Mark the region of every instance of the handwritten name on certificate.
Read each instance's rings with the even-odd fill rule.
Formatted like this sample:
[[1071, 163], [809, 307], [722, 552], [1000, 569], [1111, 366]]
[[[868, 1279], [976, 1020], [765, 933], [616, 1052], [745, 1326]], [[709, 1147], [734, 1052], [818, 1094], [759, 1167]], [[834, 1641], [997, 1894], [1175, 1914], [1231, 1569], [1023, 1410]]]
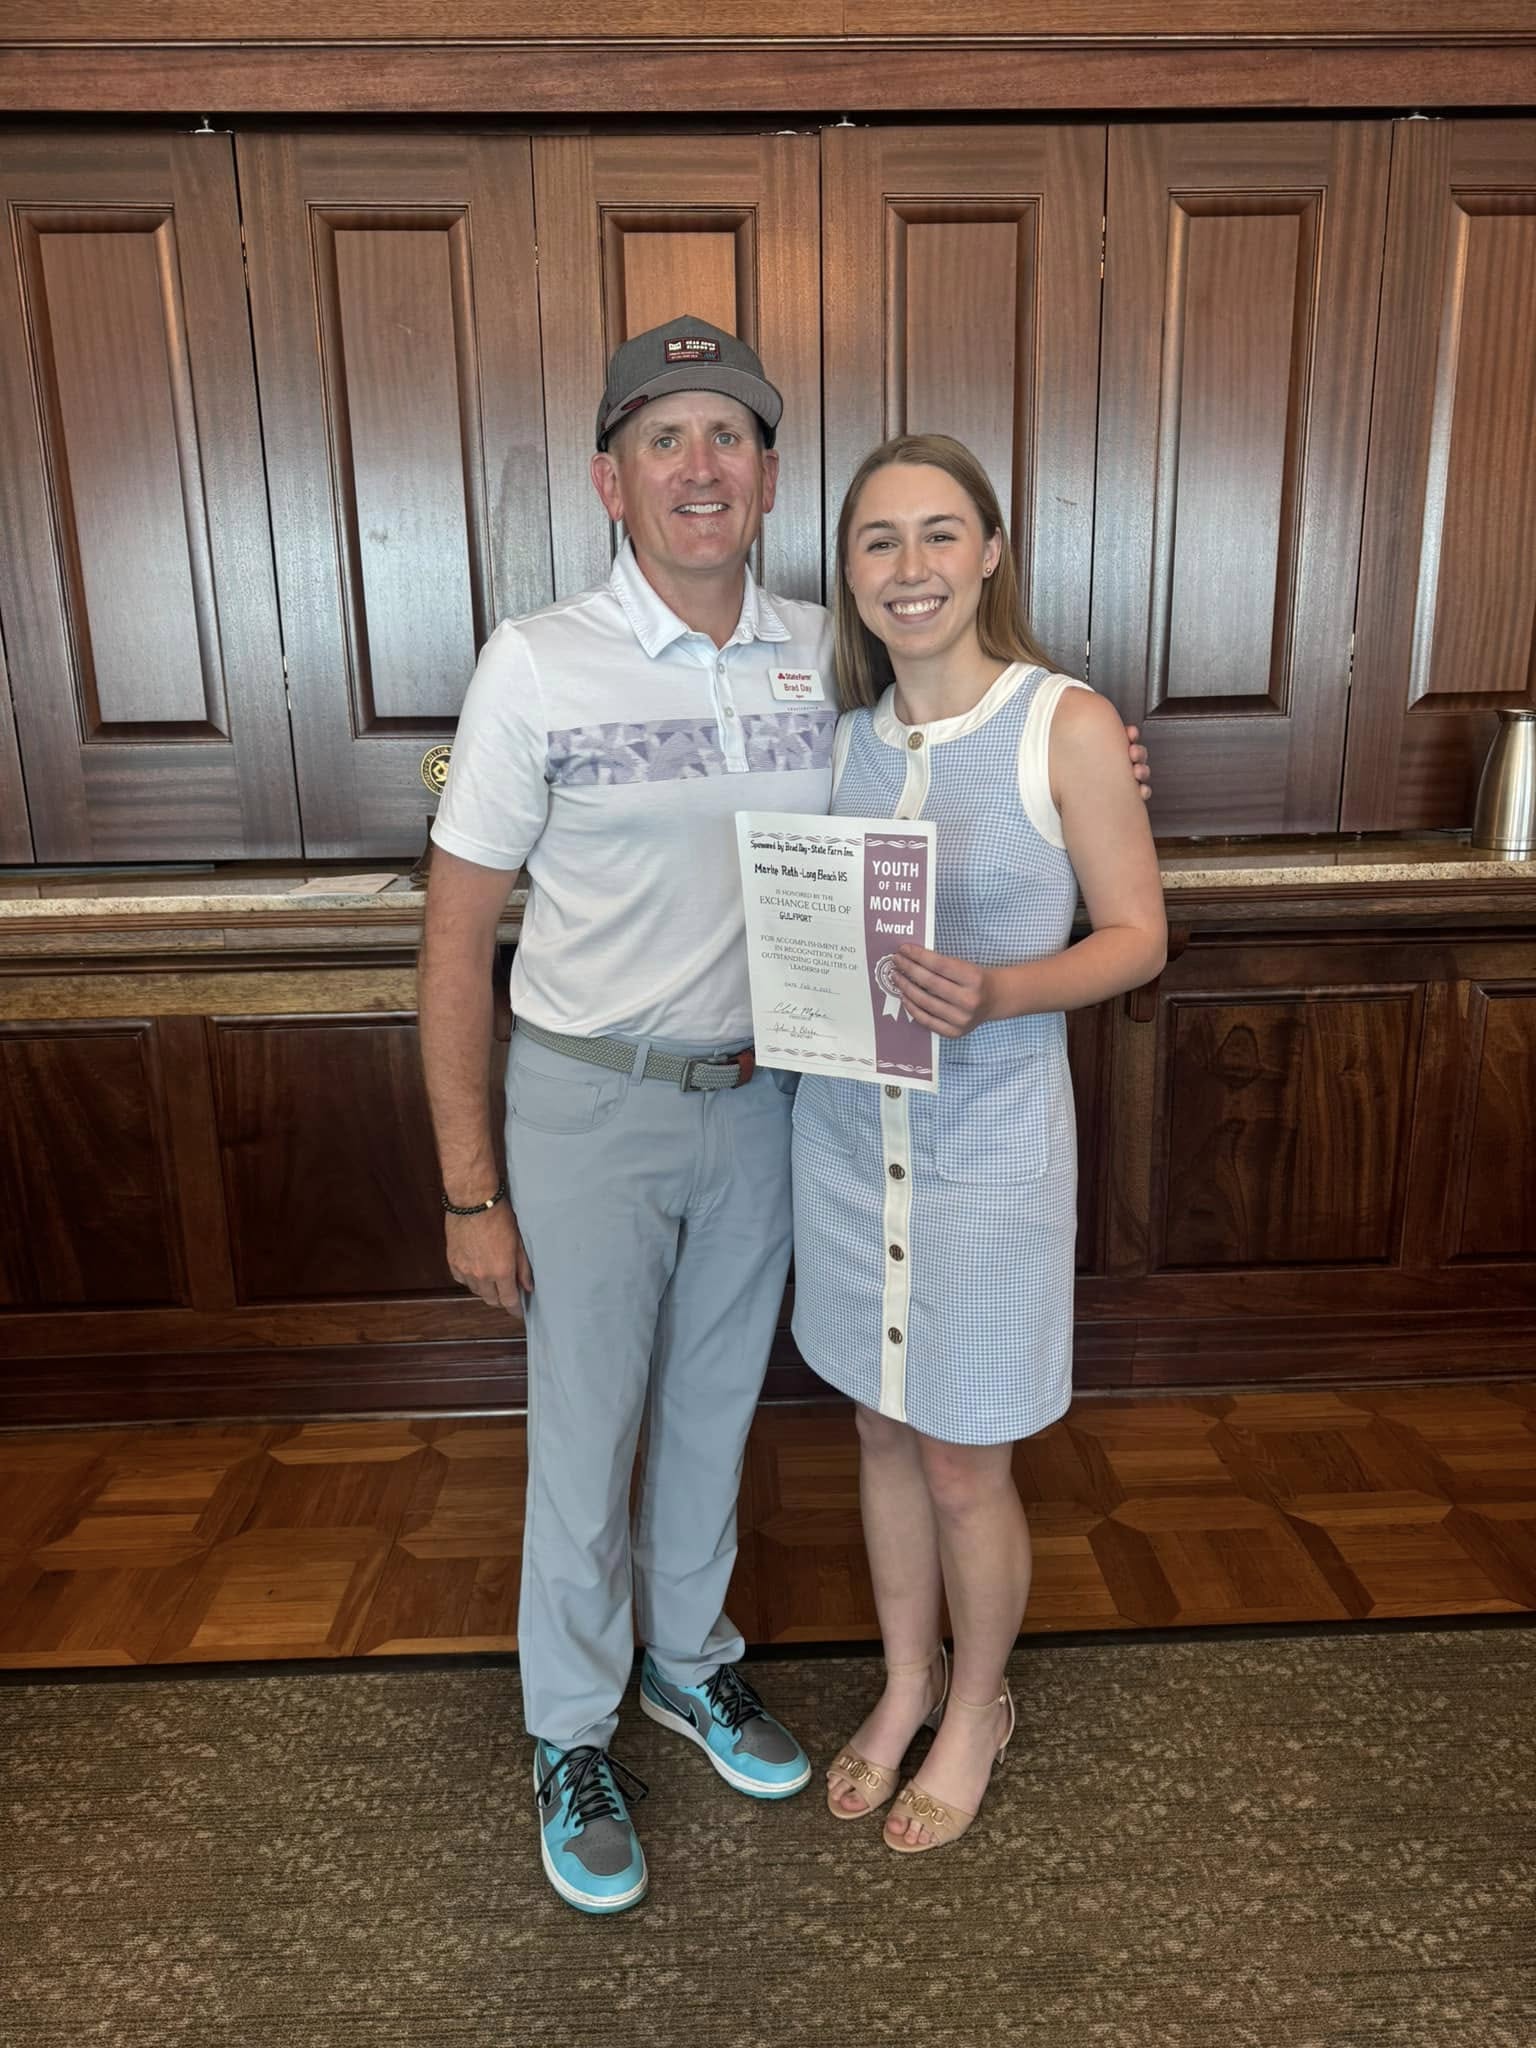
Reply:
[[906, 942], [933, 947], [933, 822], [899, 821], [739, 812], [735, 818], [744, 897], [756, 1057], [761, 1064], [809, 1073], [937, 1089], [938, 1037], [909, 1016], [891, 974], [894, 954]]

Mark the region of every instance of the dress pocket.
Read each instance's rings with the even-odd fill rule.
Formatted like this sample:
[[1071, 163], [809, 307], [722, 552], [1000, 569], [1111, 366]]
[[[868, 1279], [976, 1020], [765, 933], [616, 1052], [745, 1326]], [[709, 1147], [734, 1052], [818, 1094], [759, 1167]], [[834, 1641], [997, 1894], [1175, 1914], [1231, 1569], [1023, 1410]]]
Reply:
[[1045, 1053], [1028, 1053], [997, 1061], [946, 1060], [935, 1105], [932, 1160], [937, 1178], [950, 1183], [977, 1187], [1019, 1184], [1075, 1170], [1075, 1135], [1070, 1080], [1065, 1060]]
[[813, 1157], [818, 1153], [831, 1153], [850, 1162], [856, 1155], [856, 1130], [851, 1118], [855, 1105], [846, 1099], [845, 1092], [856, 1090], [867, 1084], [833, 1081], [821, 1076], [802, 1075], [793, 1099], [792, 1122], [796, 1150]]

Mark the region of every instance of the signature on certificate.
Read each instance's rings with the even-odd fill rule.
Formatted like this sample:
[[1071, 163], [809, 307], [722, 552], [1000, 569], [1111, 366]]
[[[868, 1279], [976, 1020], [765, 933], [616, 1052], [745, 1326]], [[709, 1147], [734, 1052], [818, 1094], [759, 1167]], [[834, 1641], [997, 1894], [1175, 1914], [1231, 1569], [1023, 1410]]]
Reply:
[[828, 1013], [816, 1006], [780, 1001], [773, 1006], [773, 1015], [799, 1020], [824, 1020]]
[[813, 1042], [828, 1037], [829, 1033], [815, 1024], [788, 1022], [776, 1027], [773, 1034], [774, 1043], [781, 1047]]

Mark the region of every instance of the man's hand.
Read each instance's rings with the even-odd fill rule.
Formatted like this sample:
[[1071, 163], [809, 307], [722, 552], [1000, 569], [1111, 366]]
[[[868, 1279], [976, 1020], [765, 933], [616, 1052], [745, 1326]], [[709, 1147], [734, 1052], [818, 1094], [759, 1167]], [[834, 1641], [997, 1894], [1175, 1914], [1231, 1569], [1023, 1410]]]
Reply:
[[915, 1022], [946, 1037], [957, 1038], [966, 1034], [989, 1017], [992, 992], [989, 971], [975, 964], [947, 956], [910, 943], [899, 948], [893, 959], [893, 975], [905, 1006]]
[[1133, 724], [1125, 727], [1128, 745], [1130, 760], [1141, 798], [1145, 802], [1149, 802], [1152, 794], [1149, 762], [1147, 748], [1139, 742], [1139, 728]]
[[513, 1312], [520, 1307], [518, 1295], [531, 1293], [534, 1284], [531, 1268], [514, 1214], [506, 1202], [482, 1213], [466, 1217], [450, 1215], [445, 1217], [447, 1260], [454, 1280], [474, 1293], [486, 1304]]

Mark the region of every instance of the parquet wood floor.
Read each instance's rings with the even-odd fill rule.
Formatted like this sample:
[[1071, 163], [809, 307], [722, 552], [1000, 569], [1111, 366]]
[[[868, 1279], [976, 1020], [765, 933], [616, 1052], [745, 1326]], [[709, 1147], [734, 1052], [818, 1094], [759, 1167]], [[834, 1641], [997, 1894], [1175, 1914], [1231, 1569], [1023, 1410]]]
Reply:
[[[78, 1667], [514, 1649], [524, 1475], [522, 1421], [495, 1417], [0, 1433], [0, 1667]], [[1027, 1632], [1515, 1612], [1536, 1609], [1536, 1382], [1080, 1401], [1062, 1423], [1018, 1449], [1016, 1467], [1034, 1532], [1036, 1574]], [[764, 1408], [752, 1435], [743, 1489], [741, 1554], [730, 1609], [752, 1643], [861, 1640], [876, 1632], [860, 1538], [851, 1411], [830, 1403]]]

